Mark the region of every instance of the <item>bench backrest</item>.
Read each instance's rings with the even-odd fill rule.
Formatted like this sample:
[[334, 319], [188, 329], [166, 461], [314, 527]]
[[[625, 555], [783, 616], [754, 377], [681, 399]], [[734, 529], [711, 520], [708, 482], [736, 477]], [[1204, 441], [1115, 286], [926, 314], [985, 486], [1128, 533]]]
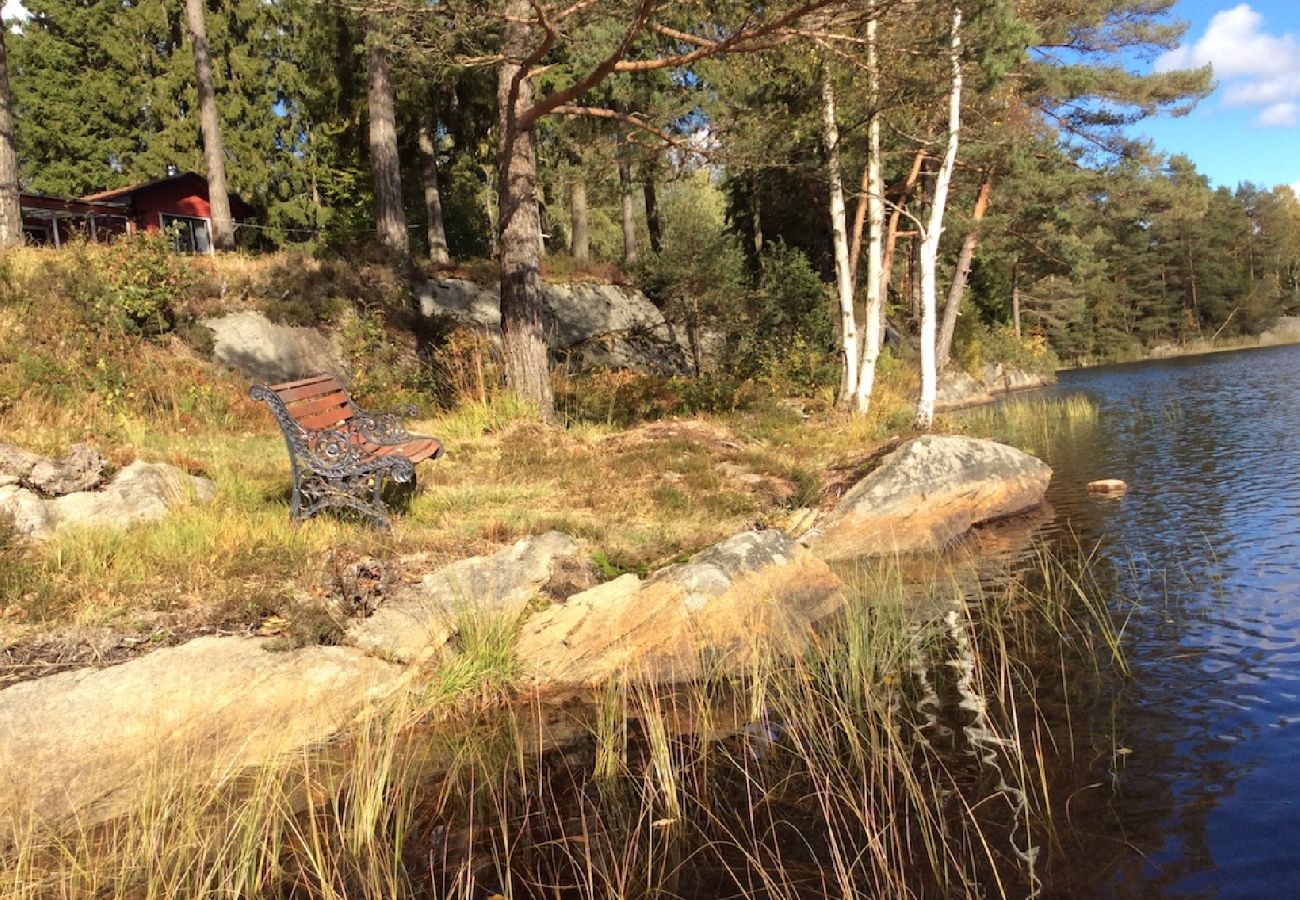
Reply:
[[320, 374], [306, 379], [269, 386], [269, 390], [283, 403], [295, 421], [304, 429], [315, 430], [333, 429], [354, 416], [355, 410], [346, 387], [337, 376], [330, 374]]

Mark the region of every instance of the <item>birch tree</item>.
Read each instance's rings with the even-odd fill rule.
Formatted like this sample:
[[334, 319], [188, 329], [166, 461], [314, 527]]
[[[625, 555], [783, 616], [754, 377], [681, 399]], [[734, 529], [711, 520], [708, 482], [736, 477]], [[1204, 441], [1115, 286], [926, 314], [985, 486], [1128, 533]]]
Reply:
[[829, 188], [829, 210], [832, 226], [833, 244], [840, 323], [840, 338], [843, 369], [839, 399], [841, 405], [848, 406], [857, 395], [859, 354], [857, 334], [853, 279], [850, 271], [847, 226], [834, 91], [830, 76], [824, 63], [820, 71], [823, 122], [822, 123]]
[[946, 148], [942, 162], [935, 178], [928, 219], [922, 229], [919, 264], [920, 268], [921, 312], [920, 345], [921, 387], [915, 423], [918, 428], [929, 429], [933, 424], [935, 402], [937, 391], [937, 274], [939, 246], [953, 170], [956, 162], [961, 125], [962, 80], [962, 11], [959, 4], [953, 3], [948, 58], [951, 71]]
[[[866, 60], [869, 110], [867, 155], [864, 181], [867, 228], [867, 249], [866, 298], [862, 356], [854, 405], [859, 414], [868, 412], [875, 379], [875, 372], [883, 340], [884, 296], [883, 263], [884, 215], [885, 206], [881, 154], [881, 100], [878, 46], [878, 17], [876, 0], [871, 0], [866, 28]], [[851, 278], [855, 267], [850, 265]]]

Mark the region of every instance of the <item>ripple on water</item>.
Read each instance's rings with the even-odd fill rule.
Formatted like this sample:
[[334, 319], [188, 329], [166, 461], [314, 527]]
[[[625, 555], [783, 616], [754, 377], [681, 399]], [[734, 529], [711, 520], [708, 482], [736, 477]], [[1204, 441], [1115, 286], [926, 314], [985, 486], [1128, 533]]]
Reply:
[[[1116, 714], [1123, 745], [1133, 750], [1115, 784], [1114, 821], [1091, 823], [1132, 845], [1143, 857], [1113, 862], [1101, 893], [1122, 895], [1300, 896], [1300, 698], [1294, 690], [1300, 671], [1300, 346], [1065, 372], [1052, 392], [1085, 394], [1099, 405], [1097, 426], [1079, 431], [1072, 446], [1055, 446], [1047, 457], [1056, 472], [1049, 495], [1060, 528], [1087, 545], [1098, 544], [1116, 569], [1116, 592], [1142, 604], [1127, 621], [1126, 636], [1135, 676]], [[1084, 493], [1086, 482], [1103, 477], [1123, 478], [1131, 488], [1122, 500], [1102, 502]]]

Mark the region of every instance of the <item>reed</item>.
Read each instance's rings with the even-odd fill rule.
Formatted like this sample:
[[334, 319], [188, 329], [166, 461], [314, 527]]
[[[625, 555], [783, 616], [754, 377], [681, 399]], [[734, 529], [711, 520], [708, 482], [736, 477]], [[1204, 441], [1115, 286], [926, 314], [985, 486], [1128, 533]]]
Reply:
[[31, 816], [19, 826], [1, 861], [0, 898], [127, 897], [578, 897], [1026, 896], [1042, 891], [1059, 838], [1050, 760], [1061, 718], [1054, 705], [1124, 672], [1121, 625], [1105, 601], [1106, 572], [1080, 575], [1073, 561], [1041, 551], [993, 580], [960, 559], [919, 581], [894, 561], [847, 571], [848, 609], [804, 652], [791, 656], [763, 647], [737, 669], [718, 666], [699, 681], [675, 686], [625, 680], [564, 701], [524, 690], [508, 623], [465, 621], [460, 655], [428, 670], [419, 684], [327, 746], [287, 753], [276, 765], [200, 778], [178, 759], [159, 767], [129, 813], [106, 823], [52, 826]]

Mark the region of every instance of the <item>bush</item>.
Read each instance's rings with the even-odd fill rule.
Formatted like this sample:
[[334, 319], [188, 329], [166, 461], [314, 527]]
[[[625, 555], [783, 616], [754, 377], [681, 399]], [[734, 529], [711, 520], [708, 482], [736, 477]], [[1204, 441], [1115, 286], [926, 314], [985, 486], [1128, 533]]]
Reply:
[[1033, 374], [1051, 375], [1060, 367], [1060, 361], [1043, 335], [1034, 333], [1018, 339], [1011, 326], [1003, 324], [989, 326], [974, 322], [966, 325], [956, 337], [954, 355], [965, 370], [978, 377], [984, 365], [1002, 363]]
[[765, 393], [752, 382], [716, 377], [663, 377], [642, 375], [624, 370], [595, 372], [556, 379], [554, 386], [557, 411], [569, 422], [592, 422], [615, 426], [628, 426], [639, 422], [706, 413], [730, 412], [750, 408]]

